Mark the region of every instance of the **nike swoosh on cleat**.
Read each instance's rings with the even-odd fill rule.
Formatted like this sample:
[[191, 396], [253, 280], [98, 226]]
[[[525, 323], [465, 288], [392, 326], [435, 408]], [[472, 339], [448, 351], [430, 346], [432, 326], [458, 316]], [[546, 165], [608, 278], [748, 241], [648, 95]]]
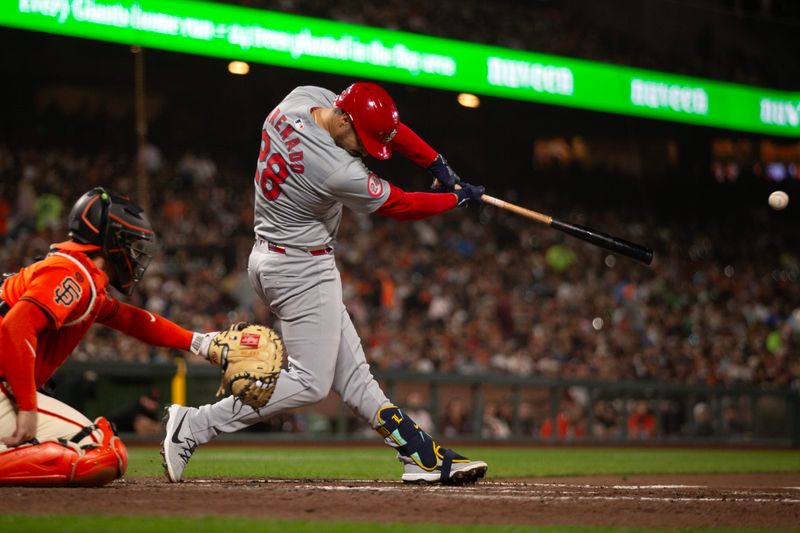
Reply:
[[183, 424], [188, 413], [185, 413], [182, 418], [178, 425], [171, 438], [172, 442], [177, 444], [181, 444], [184, 442], [175, 438], [177, 437], [175, 436], [179, 435], [182, 424]]
[[146, 311], [150, 318], [150, 322], [152, 323], [156, 321], [156, 320], [155, 316], [151, 313]]

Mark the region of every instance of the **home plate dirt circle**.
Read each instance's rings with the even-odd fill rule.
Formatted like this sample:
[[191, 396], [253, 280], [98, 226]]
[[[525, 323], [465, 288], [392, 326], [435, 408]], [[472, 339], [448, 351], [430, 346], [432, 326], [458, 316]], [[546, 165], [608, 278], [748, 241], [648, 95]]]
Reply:
[[491, 480], [465, 487], [421, 486], [381, 481], [224, 479], [192, 479], [179, 484], [171, 484], [159, 478], [139, 478], [119, 481], [100, 489], [68, 489], [0, 488], [5, 514], [73, 514], [206, 516], [210, 515], [312, 520], [331, 520], [377, 522], [419, 522], [465, 524], [598, 525], [636, 527], [730, 527], [791, 528], [800, 524], [800, 476], [788, 474], [760, 474], [756, 475], [653, 476], [556, 478], [521, 480]]

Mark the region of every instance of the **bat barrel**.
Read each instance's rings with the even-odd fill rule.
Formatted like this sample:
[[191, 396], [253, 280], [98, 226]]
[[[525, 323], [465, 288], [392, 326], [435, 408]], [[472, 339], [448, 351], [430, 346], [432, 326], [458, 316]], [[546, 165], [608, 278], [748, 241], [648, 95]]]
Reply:
[[653, 257], [653, 250], [645, 247], [583, 226], [571, 224], [557, 219], [552, 219], [550, 226], [572, 236], [593, 244], [600, 246], [608, 250], [630, 257], [647, 265], [651, 264]]

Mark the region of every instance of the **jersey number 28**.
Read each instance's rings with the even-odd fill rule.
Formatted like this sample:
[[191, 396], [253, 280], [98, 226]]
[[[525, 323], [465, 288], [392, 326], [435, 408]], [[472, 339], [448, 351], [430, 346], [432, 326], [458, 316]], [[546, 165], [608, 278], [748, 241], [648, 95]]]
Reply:
[[259, 164], [266, 161], [266, 166], [259, 172], [257, 169], [255, 177], [256, 186], [259, 187], [266, 200], [273, 201], [280, 195], [280, 185], [288, 178], [289, 170], [285, 158], [279, 153], [274, 153], [268, 156], [271, 146], [270, 139], [266, 130], [262, 129], [261, 136], [261, 147], [258, 160]]

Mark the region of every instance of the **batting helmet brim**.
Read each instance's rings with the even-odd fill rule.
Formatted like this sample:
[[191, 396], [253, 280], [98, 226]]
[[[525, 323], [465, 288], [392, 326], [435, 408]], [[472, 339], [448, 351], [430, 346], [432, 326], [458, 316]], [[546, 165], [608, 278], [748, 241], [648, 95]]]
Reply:
[[366, 135], [361, 135], [356, 127], [356, 131], [362, 144], [368, 153], [374, 157], [383, 160], [391, 159], [392, 151], [392, 147], [387, 143], [382, 143]]

